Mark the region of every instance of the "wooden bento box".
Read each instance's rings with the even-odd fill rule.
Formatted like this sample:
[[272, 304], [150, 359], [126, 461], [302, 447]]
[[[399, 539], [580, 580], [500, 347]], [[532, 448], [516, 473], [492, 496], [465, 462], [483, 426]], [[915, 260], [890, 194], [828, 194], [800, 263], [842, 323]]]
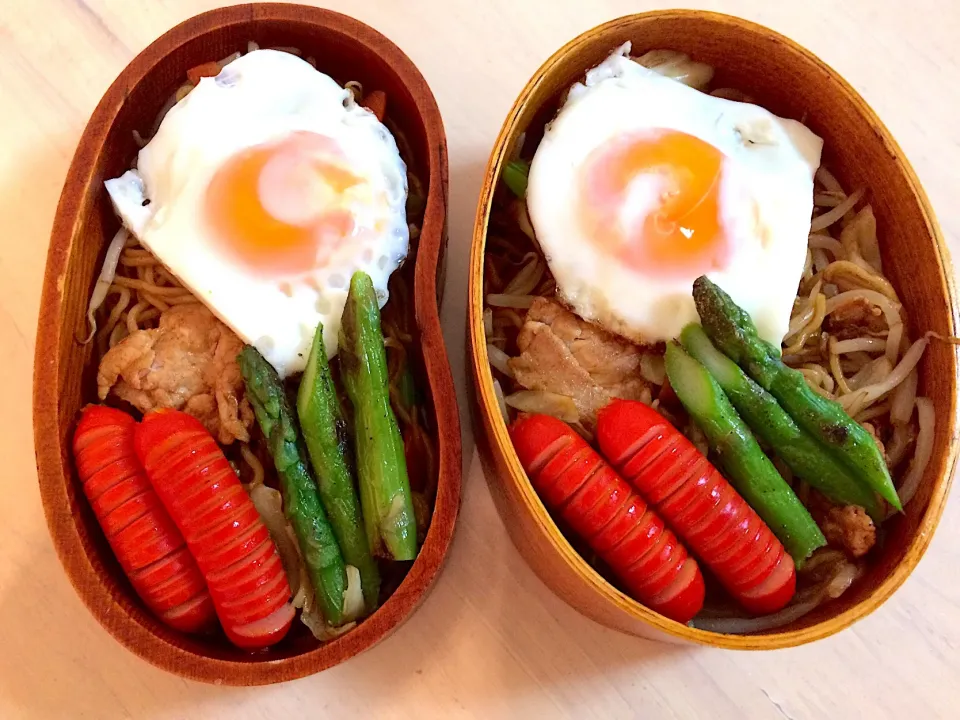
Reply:
[[[450, 545], [460, 500], [461, 456], [459, 424], [453, 383], [439, 322], [438, 306], [443, 289], [448, 173], [444, 128], [435, 99], [420, 72], [399, 48], [370, 27], [338, 13], [299, 5], [255, 3], [210, 11], [181, 23], [154, 42], [127, 66], [100, 101], [81, 138], [67, 176], [52, 231], [41, 304], [34, 376], [35, 443], [42, 500], [56, 550], [75, 589], [98, 621], [127, 648], [157, 666], [191, 679], [236, 685], [265, 684], [303, 677], [340, 663], [381, 641], [415, 611], [436, 579]], [[251, 40], [263, 47], [292, 47], [316, 58], [317, 67], [342, 83], [352, 79], [386, 92], [389, 99], [388, 117], [404, 133], [426, 192], [426, 207], [413, 276], [416, 344], [420, 354], [411, 362], [424, 391], [437, 448], [438, 483], [432, 519], [420, 552], [400, 585], [377, 611], [348, 633], [321, 645], [307, 632], [293, 633], [278, 645], [254, 655], [234, 648], [224, 640], [182, 635], [156, 620], [134, 593], [110, 549], [81, 490], [70, 451], [70, 440], [80, 407], [97, 399], [91, 347], [77, 341], [85, 335], [87, 302], [109, 241], [119, 227], [102, 182], [123, 172], [138, 153], [133, 131], [150, 128], [164, 103], [183, 82], [187, 69], [246, 49]]]
[[958, 324], [957, 297], [947, 247], [927, 198], [902, 151], [870, 107], [842, 77], [807, 50], [775, 32], [741, 19], [705, 12], [672, 9], [623, 17], [588, 31], [558, 50], [531, 78], [508, 114], [489, 160], [477, 210], [471, 255], [468, 313], [468, 353], [475, 396], [474, 411], [477, 440], [495, 502], [517, 548], [543, 581], [574, 608], [604, 625], [635, 635], [735, 649], [774, 649], [807, 643], [840, 631], [879, 607], [904, 582], [927, 548], [943, 510], [957, 460], [957, 351], [950, 343], [931, 343], [920, 367], [920, 392], [932, 399], [938, 419], [931, 458], [917, 494], [903, 515], [893, 519], [883, 545], [865, 575], [837, 600], [825, 604], [784, 628], [750, 635], [719, 634], [680, 624], [647, 609], [605, 580], [571, 546], [534, 491], [512, 445], [495, 396], [483, 321], [485, 262], [491, 209], [502, 171], [528, 130], [535, 138], [552, 115], [562, 93], [624, 42], [633, 41], [633, 57], [652, 49], [675, 49], [716, 68], [714, 86], [740, 89], [781, 117], [801, 119], [825, 141], [825, 162], [845, 187], [868, 187], [880, 232], [884, 270], [900, 294], [914, 328], [956, 337]]

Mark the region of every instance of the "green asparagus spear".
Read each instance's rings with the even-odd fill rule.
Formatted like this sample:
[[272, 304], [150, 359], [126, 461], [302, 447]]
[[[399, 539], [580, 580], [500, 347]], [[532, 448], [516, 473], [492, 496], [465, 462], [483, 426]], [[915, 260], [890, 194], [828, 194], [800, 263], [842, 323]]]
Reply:
[[849, 471], [807, 433], [799, 428], [772, 396], [753, 381], [732, 361], [715, 348], [700, 325], [691, 323], [681, 332], [681, 342], [687, 352], [706, 367], [750, 429], [773, 449], [797, 475], [819, 490], [828, 498], [840, 504], [862, 506], [878, 522], [884, 515], [875, 494], [855, 480]]
[[780, 540], [799, 566], [818, 548], [827, 544], [824, 536], [808, 512], [763, 452], [714, 379], [699, 362], [686, 354], [678, 343], [670, 342], [666, 351], [666, 369], [671, 386], [695, 422], [704, 432], [712, 448], [718, 455], [724, 474], [748, 503], [760, 516]]
[[285, 514], [293, 528], [320, 608], [327, 622], [334, 627], [345, 622], [344, 598], [347, 582], [345, 564], [320, 499], [316, 485], [309, 472], [294, 415], [288, 403], [281, 380], [274, 369], [255, 348], [247, 345], [237, 358], [245, 382], [246, 392], [274, 460], [279, 479]]
[[347, 461], [348, 431], [330, 369], [323, 340], [323, 325], [318, 324], [304, 373], [298, 390], [297, 407], [301, 430], [319, 487], [320, 496], [346, 563], [357, 568], [360, 574], [366, 610], [371, 613], [377, 606], [381, 577], [377, 565], [371, 554], [367, 538], [363, 528], [353, 474]]
[[789, 368], [781, 362], [779, 350], [758, 337], [756, 329], [748, 314], [738, 307], [726, 293], [704, 276], [694, 282], [693, 295], [704, 329], [717, 348], [743, 368], [759, 385], [772, 394], [801, 428], [808, 432], [837, 458], [864, 487], [877, 493], [899, 511], [902, 507], [883, 457], [869, 433], [848, 415], [839, 404], [818, 394], [809, 387], [801, 373]]
[[417, 531], [401, 435], [390, 403], [386, 357], [377, 298], [370, 276], [358, 271], [352, 278], [339, 334], [340, 364], [344, 386], [354, 410], [353, 422], [361, 505], [371, 550], [375, 553], [384, 545], [395, 560], [413, 560], [417, 551]]
[[504, 167], [502, 173], [503, 180], [514, 195], [522, 200], [525, 196], [528, 183], [528, 177], [530, 166], [527, 162], [520, 160], [516, 160], [507, 163]]

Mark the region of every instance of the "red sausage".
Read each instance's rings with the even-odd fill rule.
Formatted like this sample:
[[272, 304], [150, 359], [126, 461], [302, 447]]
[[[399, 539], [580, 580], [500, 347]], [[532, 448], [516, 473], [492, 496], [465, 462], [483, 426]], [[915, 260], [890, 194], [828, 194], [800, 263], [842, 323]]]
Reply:
[[255, 507], [217, 444], [200, 422], [185, 413], [172, 410], [160, 410], [147, 415], [137, 429], [135, 439], [136, 451], [157, 494], [180, 529], [208, 584], [216, 612], [229, 639], [240, 648], [264, 648], [281, 640], [289, 629], [295, 610], [289, 602], [291, 593], [279, 555]]
[[640, 402], [616, 399], [598, 413], [597, 436], [601, 451], [635, 489], [650, 502], [694, 552], [713, 572], [734, 598], [748, 610], [759, 614], [772, 613], [784, 607], [794, 595], [796, 578], [793, 560], [764, 522], [699, 451], [657, 411]]
[[84, 492], [89, 501], [110, 545], [138, 595], [155, 615], [171, 627], [184, 632], [195, 632], [215, 624], [215, 612], [206, 584], [180, 533], [149, 483], [134, 450], [135, 420], [126, 413], [109, 407], [93, 405], [84, 409], [74, 435], [73, 451]]
[[606, 562], [635, 597], [652, 609], [676, 621], [686, 623], [702, 608], [705, 589], [702, 575], [696, 562], [655, 513], [600, 456], [574, 431], [560, 420], [544, 415], [525, 415], [512, 424], [510, 431], [518, 456], [538, 494], [549, 507], [557, 512]]

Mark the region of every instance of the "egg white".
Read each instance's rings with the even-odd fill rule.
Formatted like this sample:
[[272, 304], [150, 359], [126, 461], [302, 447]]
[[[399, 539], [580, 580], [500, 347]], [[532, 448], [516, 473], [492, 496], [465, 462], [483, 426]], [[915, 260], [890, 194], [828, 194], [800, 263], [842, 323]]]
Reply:
[[[799, 122], [780, 118], [758, 106], [713, 97], [647, 69], [629, 58], [629, 42], [571, 88], [555, 119], [548, 125], [531, 165], [526, 200], [535, 234], [555, 278], [559, 296], [582, 317], [639, 342], [652, 343], [676, 338], [684, 325], [698, 319], [691, 292], [694, 277], [665, 277], [641, 273], [626, 266], [583, 234], [577, 212], [580, 174], [591, 153], [608, 141], [627, 133], [657, 129], [675, 129], [710, 143], [724, 154], [724, 184], [720, 190], [720, 204], [726, 230], [732, 234], [732, 254], [724, 268], [707, 274], [753, 317], [761, 337], [778, 347], [787, 330], [797, 287], [803, 270], [813, 204], [813, 176], [820, 163], [822, 140]], [[625, 213], [643, 214], [651, 190], [641, 182], [631, 188]], [[758, 216], [741, 211], [751, 206], [750, 197], [757, 203]]]
[[[105, 183], [114, 205], [124, 224], [175, 276], [245, 341], [254, 345], [282, 376], [303, 370], [316, 326], [322, 321], [328, 357], [337, 353], [337, 336], [351, 276], [360, 269], [371, 276], [382, 308], [388, 299], [387, 280], [405, 259], [410, 242], [405, 210], [407, 192], [406, 169], [391, 133], [373, 114], [354, 102], [351, 92], [291, 53], [257, 49], [228, 64], [215, 78], [205, 78], [166, 114], [154, 138], [139, 153], [136, 169]], [[229, 158], [242, 149], [283, 138], [300, 130], [333, 137], [345, 153], [351, 171], [367, 183], [369, 202], [350, 207], [357, 226], [368, 231], [346, 238], [319, 269], [280, 276], [258, 272], [223, 253], [204, 222], [204, 195], [213, 175]]]

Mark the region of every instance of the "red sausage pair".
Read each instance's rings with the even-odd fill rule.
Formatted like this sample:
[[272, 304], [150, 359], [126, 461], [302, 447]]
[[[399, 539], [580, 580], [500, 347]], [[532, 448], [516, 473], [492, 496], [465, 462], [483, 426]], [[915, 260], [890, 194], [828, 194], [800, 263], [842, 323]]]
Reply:
[[675, 530], [745, 608], [756, 613], [773, 613], [788, 603], [796, 587], [793, 561], [767, 526], [698, 450], [656, 411], [639, 402], [616, 400], [598, 413], [597, 435], [601, 450], [622, 473], [626, 481], [564, 422], [544, 415], [521, 416], [509, 429], [521, 462], [542, 499], [572, 526], [624, 582], [628, 590], [649, 607], [681, 623], [689, 620], [702, 608], [704, 589], [700, 569], [671, 531]]
[[546, 504], [557, 511], [623, 581], [630, 592], [651, 608], [679, 622], [688, 622], [701, 609], [705, 591], [703, 579], [696, 562], [662, 521], [610, 466], [569, 426], [556, 418], [544, 415], [527, 415], [514, 423], [510, 430], [517, 453], [535, 488]]
[[289, 604], [290, 590], [277, 551], [256, 510], [216, 442], [196, 419], [182, 412], [166, 410], [148, 414], [140, 425], [122, 411], [102, 406], [85, 407], [74, 437], [74, 452], [83, 487], [110, 544], [138, 594], [159, 618], [175, 629], [190, 633], [212, 626], [218, 616], [230, 640], [239, 647], [256, 648], [276, 643], [286, 634], [296, 610]]

